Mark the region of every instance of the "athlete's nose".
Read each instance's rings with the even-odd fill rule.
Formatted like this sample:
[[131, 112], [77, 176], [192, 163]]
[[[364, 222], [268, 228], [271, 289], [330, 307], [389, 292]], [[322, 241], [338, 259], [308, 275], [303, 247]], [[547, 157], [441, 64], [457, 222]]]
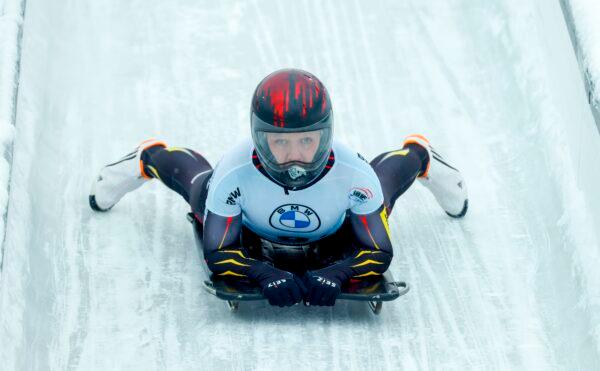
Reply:
[[304, 155], [301, 146], [296, 144], [293, 144], [288, 154], [288, 162], [295, 161], [297, 161], [302, 162], [304, 159]]

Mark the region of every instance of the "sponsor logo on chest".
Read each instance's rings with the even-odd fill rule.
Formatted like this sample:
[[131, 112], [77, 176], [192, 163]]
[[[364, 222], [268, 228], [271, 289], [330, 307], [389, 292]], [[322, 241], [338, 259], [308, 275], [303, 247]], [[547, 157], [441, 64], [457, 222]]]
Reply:
[[271, 214], [269, 222], [272, 227], [279, 230], [297, 232], [312, 232], [318, 229], [321, 224], [320, 218], [314, 210], [306, 206], [298, 204], [286, 204], [278, 207]]

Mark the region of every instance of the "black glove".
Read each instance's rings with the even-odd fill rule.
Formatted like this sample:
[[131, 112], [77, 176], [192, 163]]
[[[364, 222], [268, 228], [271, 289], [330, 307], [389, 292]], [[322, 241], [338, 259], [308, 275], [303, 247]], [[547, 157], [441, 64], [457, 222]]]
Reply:
[[261, 286], [263, 295], [266, 297], [271, 305], [282, 307], [287, 306], [291, 306], [301, 301], [306, 291], [306, 289], [301, 279], [292, 273], [278, 269], [266, 264], [264, 264], [254, 276]]
[[304, 299], [306, 305], [333, 306], [337, 298], [341, 292], [341, 281], [336, 274], [331, 274], [325, 270], [319, 270], [315, 271], [308, 271], [304, 276], [304, 281], [307, 292]]

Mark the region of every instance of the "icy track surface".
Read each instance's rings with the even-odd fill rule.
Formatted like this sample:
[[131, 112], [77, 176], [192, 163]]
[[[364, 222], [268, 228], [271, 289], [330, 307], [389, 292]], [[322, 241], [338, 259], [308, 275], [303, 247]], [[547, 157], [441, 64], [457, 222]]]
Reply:
[[[14, 164], [0, 295], [0, 362], [2, 369], [161, 370], [219, 369], [360, 369], [483, 370], [596, 369], [600, 363], [594, 317], [571, 255], [580, 245], [566, 237], [575, 227], [565, 215], [562, 178], [569, 149], [556, 145], [556, 109], [569, 110], [550, 99], [550, 80], [544, 68], [547, 45], [538, 29], [537, 6], [513, 0], [357, 1], [149, 1], [28, 1], [24, 31]], [[412, 291], [374, 317], [363, 304], [340, 302], [336, 307], [279, 309], [263, 304], [242, 305], [239, 313], [231, 314], [224, 303], [201, 290], [202, 273], [183, 199], [157, 182], [144, 187], [104, 215], [92, 212], [87, 204], [88, 189], [98, 169], [152, 135], [173, 145], [193, 147], [214, 163], [240, 137], [248, 134], [248, 104], [254, 87], [265, 74], [287, 65], [304, 68], [323, 78], [335, 104], [336, 136], [369, 157], [399, 147], [406, 133], [426, 133], [436, 148], [466, 174], [472, 208], [464, 220], [449, 219], [426, 190], [417, 184], [399, 200], [390, 221], [396, 250], [392, 274], [411, 283]], [[543, 2], [560, 14], [558, 2]], [[562, 23], [556, 23], [557, 34], [567, 33]], [[558, 89], [558, 96], [581, 94]], [[574, 61], [571, 74], [579, 79]]]

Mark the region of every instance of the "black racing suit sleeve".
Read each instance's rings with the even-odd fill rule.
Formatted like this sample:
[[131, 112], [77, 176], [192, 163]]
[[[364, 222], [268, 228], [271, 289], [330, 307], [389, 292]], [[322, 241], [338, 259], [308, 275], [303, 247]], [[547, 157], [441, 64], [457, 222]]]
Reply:
[[369, 214], [360, 215], [350, 212], [350, 220], [355, 241], [355, 249], [348, 258], [342, 260], [324, 269], [331, 273], [342, 282], [344, 282], [351, 278], [355, 278], [359, 279], [372, 276], [378, 276], [384, 273], [388, 268], [393, 257], [393, 250], [390, 235], [386, 209], [382, 204], [376, 211]]
[[267, 268], [265, 263], [249, 257], [247, 252], [239, 243], [242, 224], [242, 214], [226, 217], [207, 211], [203, 229], [203, 248], [204, 258], [209, 268], [215, 275], [230, 278], [248, 278], [255, 279]]

